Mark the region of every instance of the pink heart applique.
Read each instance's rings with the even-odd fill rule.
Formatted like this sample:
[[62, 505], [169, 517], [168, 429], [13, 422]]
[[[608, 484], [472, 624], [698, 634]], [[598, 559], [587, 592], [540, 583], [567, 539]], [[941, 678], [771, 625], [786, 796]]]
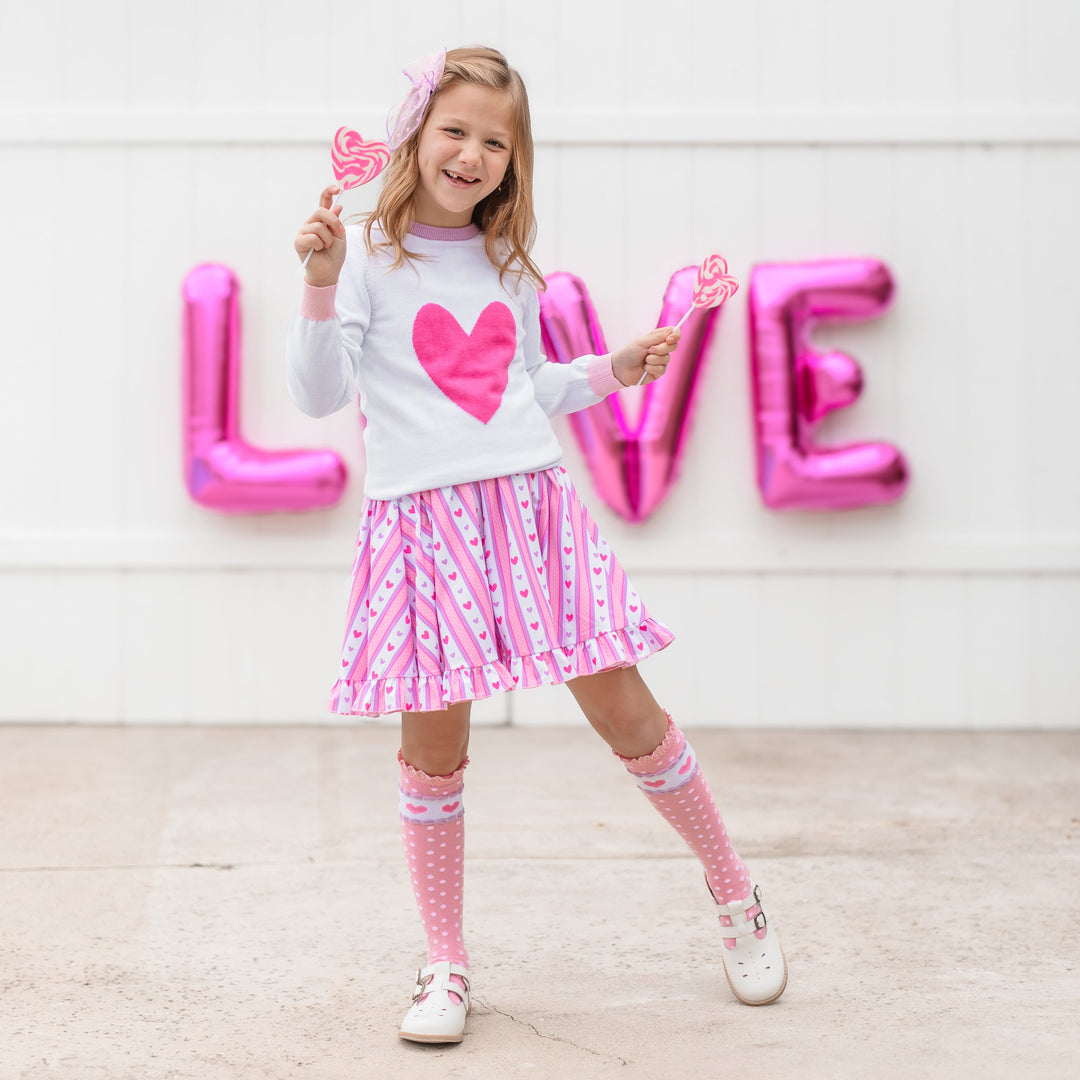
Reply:
[[423, 805], [415, 805], [407, 802], [406, 807], [409, 811], [415, 814], [421, 814], [427, 812], [427, 807]]
[[652, 781], [646, 780], [644, 782], [645, 786], [653, 788], [657, 788], [663, 786], [665, 782], [662, 778], [659, 780]]
[[421, 308], [414, 321], [412, 337], [415, 351], [422, 367], [438, 388], [459, 407], [482, 423], [487, 424], [499, 408], [507, 383], [509, 366], [517, 348], [517, 329], [513, 315], [505, 304], [495, 300], [482, 311], [471, 333], [466, 333], [453, 315], [439, 304], [428, 303]]
[[447, 813], [451, 813], [459, 807], [461, 801], [456, 801], [452, 803], [442, 806], [442, 810]]
[[693, 758], [688, 758], [684, 765], [678, 769], [678, 775], [685, 775], [690, 769], [693, 763]]

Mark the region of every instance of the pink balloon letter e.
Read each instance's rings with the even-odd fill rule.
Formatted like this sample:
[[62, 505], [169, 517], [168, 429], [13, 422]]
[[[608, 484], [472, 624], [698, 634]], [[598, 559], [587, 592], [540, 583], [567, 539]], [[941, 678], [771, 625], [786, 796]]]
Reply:
[[771, 508], [832, 510], [888, 503], [900, 498], [907, 484], [907, 466], [899, 449], [885, 442], [871, 442], [820, 448], [814, 441], [815, 428], [830, 410], [851, 405], [862, 389], [862, 373], [855, 359], [841, 352], [816, 352], [810, 344], [811, 333], [819, 321], [862, 321], [883, 313], [891, 299], [894, 282], [883, 263], [870, 259], [841, 259], [807, 263], [755, 265], [749, 289], [751, 356], [758, 483], [765, 503]]

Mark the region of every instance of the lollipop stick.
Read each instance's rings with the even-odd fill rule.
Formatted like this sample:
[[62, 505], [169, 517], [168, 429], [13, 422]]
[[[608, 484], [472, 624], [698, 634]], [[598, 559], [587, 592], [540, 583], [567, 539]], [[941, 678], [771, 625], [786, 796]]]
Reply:
[[[334, 207], [341, 204], [340, 199], [343, 192], [339, 192], [332, 198], [331, 211], [332, 211]], [[302, 268], [306, 268], [315, 249], [314, 247], [309, 250], [302, 263]]]
[[[675, 330], [680, 329], [694, 310], [693, 304], [690, 308], [673, 328]], [[645, 372], [635, 385], [640, 386], [643, 384], [648, 376], [648, 372]]]

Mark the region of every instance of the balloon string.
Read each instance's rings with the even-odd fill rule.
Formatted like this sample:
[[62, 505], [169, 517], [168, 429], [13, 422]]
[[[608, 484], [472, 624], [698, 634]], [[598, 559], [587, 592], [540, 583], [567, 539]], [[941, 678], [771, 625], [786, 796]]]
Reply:
[[[344, 189], [332, 197], [331, 212], [335, 205], [340, 205], [340, 199], [344, 192]], [[313, 246], [308, 252], [302, 262], [302, 269], [307, 266], [315, 249]]]
[[[679, 330], [695, 309], [693, 304], [690, 308], [673, 328], [673, 330]], [[643, 384], [648, 376], [648, 372], [645, 372], [635, 385], [640, 386]]]

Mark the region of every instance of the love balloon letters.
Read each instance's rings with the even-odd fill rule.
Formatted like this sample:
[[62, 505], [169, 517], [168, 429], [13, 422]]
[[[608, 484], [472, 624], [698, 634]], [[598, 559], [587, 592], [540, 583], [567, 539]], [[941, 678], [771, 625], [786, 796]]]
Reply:
[[[765, 505], [773, 509], [835, 510], [893, 502], [902, 496], [908, 481], [908, 468], [899, 449], [881, 441], [822, 447], [815, 439], [817, 425], [829, 411], [853, 405], [862, 389], [860, 365], [846, 353], [816, 351], [809, 339], [819, 323], [868, 320], [885, 312], [892, 298], [893, 281], [885, 264], [873, 259], [835, 259], [811, 262], [756, 265], [749, 281], [750, 361], [758, 487]], [[241, 366], [237, 278], [226, 267], [207, 263], [192, 270], [184, 280], [184, 468], [188, 491], [195, 502], [221, 512], [239, 514], [324, 508], [336, 504], [343, 492], [347, 473], [339, 456], [331, 450], [263, 450], [246, 443], [239, 433], [238, 396]], [[615, 395], [569, 418], [600, 497], [630, 523], [645, 520], [664, 501], [677, 479], [708, 349], [721, 310], [696, 308], [687, 316], [680, 345], [665, 376], [642, 389], [639, 410], [632, 414]], [[542, 332], [549, 361], [560, 362], [607, 351], [600, 324], [583, 281], [570, 273], [553, 273], [540, 297]], [[672, 325], [692, 303], [697, 266], [673, 273], [663, 299], [658, 326]]]

